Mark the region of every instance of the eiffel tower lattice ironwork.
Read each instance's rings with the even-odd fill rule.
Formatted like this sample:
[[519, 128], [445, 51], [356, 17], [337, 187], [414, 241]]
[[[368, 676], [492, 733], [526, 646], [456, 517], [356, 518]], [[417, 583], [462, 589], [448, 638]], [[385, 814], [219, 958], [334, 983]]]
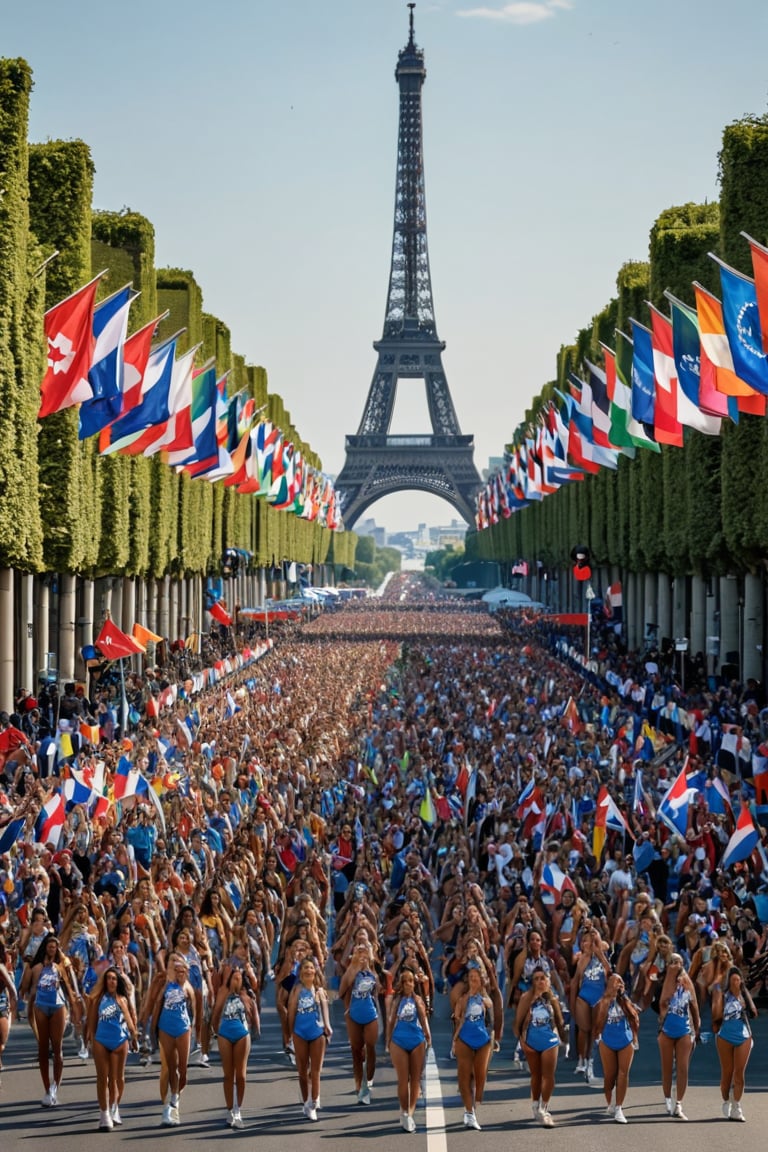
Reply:
[[[437, 337], [428, 254], [423, 154], [421, 91], [426, 75], [423, 52], [414, 41], [413, 4], [408, 4], [410, 33], [406, 47], [400, 51], [395, 75], [400, 91], [398, 149], [393, 242], [388, 295], [382, 340], [373, 343], [378, 357], [358, 433], [346, 436], [346, 460], [335, 482], [346, 527], [351, 527], [369, 505], [385, 495], [404, 490], [421, 490], [445, 498], [471, 526], [474, 522], [474, 496], [482, 484], [474, 462], [474, 436], [461, 433], [442, 363], [443, 342]], [[398, 380], [421, 379], [424, 383], [432, 432], [419, 435], [390, 435]]]

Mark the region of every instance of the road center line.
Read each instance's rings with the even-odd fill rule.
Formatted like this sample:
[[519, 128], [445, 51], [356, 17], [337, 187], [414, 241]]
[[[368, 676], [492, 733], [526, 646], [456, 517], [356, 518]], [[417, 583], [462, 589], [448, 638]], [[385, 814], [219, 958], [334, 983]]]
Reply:
[[428, 1152], [446, 1152], [447, 1146], [445, 1127], [446, 1123], [440, 1078], [434, 1050], [431, 1046], [427, 1051], [425, 1073], [426, 1126], [427, 1130], [427, 1146]]

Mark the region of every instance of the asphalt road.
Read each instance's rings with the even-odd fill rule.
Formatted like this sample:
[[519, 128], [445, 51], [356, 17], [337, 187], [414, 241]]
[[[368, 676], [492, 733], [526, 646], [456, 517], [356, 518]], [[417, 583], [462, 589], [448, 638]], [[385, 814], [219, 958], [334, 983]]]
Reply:
[[99, 1133], [93, 1064], [78, 1061], [74, 1040], [65, 1040], [66, 1062], [58, 1109], [41, 1108], [42, 1090], [32, 1035], [26, 1023], [14, 1025], [5, 1057], [0, 1094], [0, 1151], [9, 1152], [45, 1142], [53, 1152], [78, 1152], [105, 1144], [133, 1147], [148, 1139], [165, 1151], [215, 1148], [221, 1140], [249, 1150], [257, 1138], [260, 1152], [285, 1152], [288, 1141], [293, 1152], [314, 1152], [321, 1148], [357, 1150], [363, 1144], [385, 1150], [401, 1140], [429, 1152], [465, 1149], [468, 1143], [481, 1143], [488, 1152], [508, 1152], [510, 1136], [598, 1151], [636, 1148], [644, 1141], [651, 1150], [672, 1138], [682, 1152], [736, 1145], [741, 1152], [764, 1151], [768, 1126], [768, 1011], [755, 1022], [755, 1047], [748, 1067], [744, 1125], [723, 1120], [720, 1109], [719, 1068], [714, 1041], [699, 1046], [692, 1059], [691, 1082], [685, 1102], [689, 1123], [667, 1117], [660, 1087], [655, 1016], [647, 1012], [642, 1022], [640, 1048], [633, 1065], [625, 1110], [629, 1123], [622, 1127], [605, 1118], [601, 1081], [590, 1089], [574, 1072], [575, 1062], [561, 1057], [552, 1111], [557, 1127], [546, 1131], [530, 1119], [527, 1073], [512, 1070], [512, 1035], [508, 1027], [500, 1053], [493, 1057], [485, 1102], [477, 1109], [482, 1132], [465, 1131], [450, 1048], [446, 997], [438, 997], [433, 1023], [434, 1055], [427, 1072], [425, 1105], [417, 1110], [417, 1132], [409, 1136], [400, 1129], [393, 1071], [382, 1049], [370, 1107], [358, 1105], [353, 1093], [351, 1063], [340, 1003], [333, 1003], [334, 1037], [326, 1058], [318, 1124], [304, 1119], [300, 1108], [296, 1072], [283, 1055], [270, 986], [265, 993], [262, 1038], [252, 1048], [241, 1132], [227, 1128], [218, 1059], [214, 1052], [208, 1070], [191, 1064], [188, 1087], [182, 1098], [182, 1126], [169, 1129], [160, 1127], [161, 1107], [157, 1092], [158, 1064], [143, 1069], [130, 1057], [122, 1114], [123, 1127]]

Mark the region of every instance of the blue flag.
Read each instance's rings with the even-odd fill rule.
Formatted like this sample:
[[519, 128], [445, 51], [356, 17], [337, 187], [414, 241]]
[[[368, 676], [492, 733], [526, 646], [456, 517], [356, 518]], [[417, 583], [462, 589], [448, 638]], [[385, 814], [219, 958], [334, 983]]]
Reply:
[[169, 393], [173, 370], [176, 345], [176, 336], [153, 349], [150, 355], [142, 386], [142, 397], [138, 405], [114, 423], [111, 427], [111, 446], [117, 446], [117, 442], [130, 435], [136, 435], [148, 428], [162, 423], [169, 418]]
[[655, 387], [652, 338], [650, 330], [631, 318], [633, 338], [632, 386], [631, 399], [632, 416], [639, 422], [653, 427], [655, 419]]
[[3, 829], [0, 835], [0, 856], [9, 851], [16, 841], [23, 829], [26, 821], [25, 817], [21, 817], [10, 821]]
[[97, 305], [93, 314], [93, 334], [96, 340], [92, 364], [87, 375], [93, 396], [81, 404], [79, 415], [79, 439], [84, 439], [99, 432], [118, 416], [122, 403], [124, 375], [123, 347], [127, 336], [129, 306], [137, 294], [129, 284]]
[[736, 374], [763, 395], [768, 395], [768, 358], [763, 348], [756, 290], [754, 281], [736, 272], [718, 260], [721, 282], [724, 324]]

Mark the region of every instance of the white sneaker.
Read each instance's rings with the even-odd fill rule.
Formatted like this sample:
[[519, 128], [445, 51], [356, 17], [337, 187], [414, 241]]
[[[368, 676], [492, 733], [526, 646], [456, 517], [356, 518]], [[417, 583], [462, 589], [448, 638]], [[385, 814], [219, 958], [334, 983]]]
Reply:
[[59, 1105], [58, 1096], [58, 1084], [54, 1082], [51, 1084], [50, 1091], [51, 1107], [55, 1107]]
[[533, 1119], [537, 1121], [540, 1119], [541, 1111], [542, 1111], [541, 1106], [540, 1100], [530, 1100], [531, 1108]]
[[88, 1060], [89, 1056], [89, 1052], [87, 1047], [81, 1039], [78, 1055], [79, 1059], [84, 1062]]
[[627, 1120], [625, 1116], [621, 1107], [617, 1106], [615, 1109], [614, 1116], [615, 1122], [622, 1124], [626, 1124]]
[[176, 1126], [180, 1125], [180, 1112], [179, 1108], [180, 1098], [179, 1094], [172, 1094], [170, 1098], [170, 1123], [172, 1126]]
[[734, 1101], [731, 1107], [730, 1115], [730, 1119], [737, 1121], [744, 1121], [747, 1119], [744, 1115], [740, 1101]]
[[667, 1112], [671, 1117], [674, 1113], [675, 1107], [672, 1097], [665, 1097], [665, 1107]]
[[410, 1134], [416, 1131], [416, 1124], [413, 1115], [408, 1115], [407, 1120], [407, 1130]]
[[42, 1106], [48, 1108], [52, 1106], [53, 1102], [50, 1090], [46, 1092], [41, 1102]]
[[544, 1127], [550, 1128], [554, 1128], [554, 1122], [553, 1118], [550, 1113], [548, 1108], [544, 1108], [541, 1113], [541, 1122]]
[[161, 1126], [167, 1127], [172, 1126], [174, 1122], [171, 1115], [172, 1111], [171, 1105], [169, 1103], [163, 1107]]
[[590, 1086], [594, 1085], [595, 1079], [593, 1065], [593, 1060], [589, 1059], [587, 1063], [585, 1071], [585, 1077], [587, 1085]]
[[109, 1110], [100, 1111], [99, 1130], [113, 1130], [113, 1120]]
[[400, 1124], [402, 1129], [406, 1132], [410, 1131], [408, 1123], [409, 1117], [407, 1112], [401, 1112]]
[[358, 1094], [358, 1103], [365, 1105], [370, 1105], [371, 1101], [371, 1092], [366, 1083], [361, 1088]]
[[678, 1100], [675, 1105], [673, 1116], [676, 1118], [686, 1121], [688, 1119], [683, 1110], [682, 1102]]
[[606, 1115], [610, 1117], [614, 1117], [616, 1113], [617, 1106], [612, 1102], [607, 1105], [606, 1110]]
[[116, 1103], [110, 1107], [110, 1112], [114, 1126], [121, 1126], [122, 1122], [119, 1110], [119, 1105], [120, 1104]]
[[240, 1130], [244, 1128], [244, 1123], [239, 1109], [235, 1109], [232, 1113], [231, 1128]]
[[201, 1052], [197, 1062], [200, 1067], [209, 1067], [210, 1062], [208, 1054]]
[[722, 1101], [721, 1107], [724, 1118], [729, 1119], [732, 1113], [732, 1107], [730, 1099]]
[[465, 1111], [463, 1121], [464, 1127], [480, 1131], [482, 1126], [480, 1126], [475, 1113], [474, 1111]]
[[580, 1057], [577, 1063], [575, 1071], [577, 1074], [586, 1072], [586, 1060], [582, 1057]]
[[316, 1109], [312, 1100], [307, 1100], [307, 1107], [305, 1115], [311, 1121], [316, 1122], [318, 1118]]

